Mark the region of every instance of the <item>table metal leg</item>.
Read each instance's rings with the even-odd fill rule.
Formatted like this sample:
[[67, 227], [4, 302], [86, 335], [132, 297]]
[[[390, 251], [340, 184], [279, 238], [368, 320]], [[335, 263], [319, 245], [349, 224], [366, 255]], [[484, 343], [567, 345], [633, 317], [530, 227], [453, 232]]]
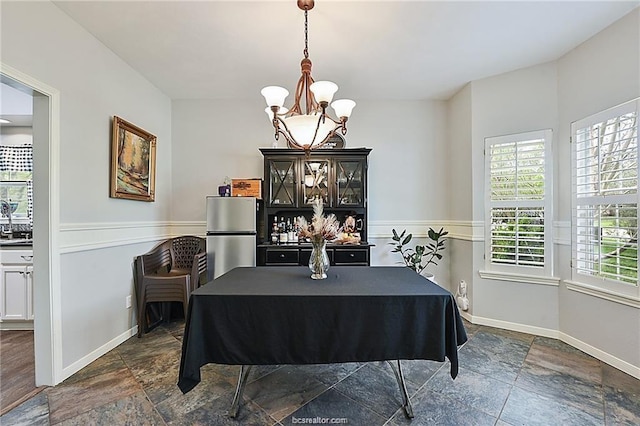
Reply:
[[391, 367], [394, 373], [401, 391], [403, 399], [403, 403], [402, 407], [404, 411], [407, 418], [414, 418], [412, 407], [409, 397], [405, 382], [400, 360], [397, 360], [397, 371], [396, 369], [391, 361], [387, 361]]
[[247, 379], [252, 366], [241, 365], [240, 369], [237, 386], [231, 406], [229, 412], [229, 416], [232, 418], [236, 418], [239, 410], [239, 405], [242, 399], [242, 396]]

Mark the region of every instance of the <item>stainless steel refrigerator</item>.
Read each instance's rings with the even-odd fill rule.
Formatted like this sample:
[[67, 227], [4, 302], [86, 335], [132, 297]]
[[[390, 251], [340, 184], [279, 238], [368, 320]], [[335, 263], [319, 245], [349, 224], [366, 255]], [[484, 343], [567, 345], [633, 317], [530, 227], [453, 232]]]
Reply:
[[222, 275], [233, 268], [241, 266], [256, 266], [256, 236], [257, 202], [255, 197], [230, 197], [208, 196], [206, 200], [207, 224], [207, 246], [208, 280], [210, 281]]

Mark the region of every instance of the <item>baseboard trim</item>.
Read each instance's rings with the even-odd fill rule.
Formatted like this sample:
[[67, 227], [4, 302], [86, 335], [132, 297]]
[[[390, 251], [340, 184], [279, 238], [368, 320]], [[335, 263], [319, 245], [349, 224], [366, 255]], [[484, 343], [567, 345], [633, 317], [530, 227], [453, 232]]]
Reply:
[[6, 331], [13, 330], [25, 330], [34, 331], [34, 321], [8, 321], [4, 321], [0, 321], [0, 330]]
[[482, 325], [493, 327], [545, 337], [557, 339], [562, 341], [613, 367], [626, 373], [640, 380], [640, 367], [631, 364], [569, 335], [560, 331], [546, 328], [526, 325], [505, 321], [482, 317], [472, 315], [467, 312], [459, 311], [462, 317], [473, 324]]
[[540, 327], [527, 325], [489, 318], [470, 315], [471, 319], [469, 321], [475, 324], [499, 328], [533, 335], [558, 339], [560, 335], [559, 331], [551, 329]]
[[612, 366], [640, 380], [640, 367], [631, 364], [614, 356], [564, 333], [560, 333], [560, 340], [598, 359], [603, 362]]
[[61, 381], [62, 381], [69, 377], [118, 346], [133, 336], [137, 334], [138, 325], [126, 331], [105, 344], [86, 355], [68, 366], [63, 368]]

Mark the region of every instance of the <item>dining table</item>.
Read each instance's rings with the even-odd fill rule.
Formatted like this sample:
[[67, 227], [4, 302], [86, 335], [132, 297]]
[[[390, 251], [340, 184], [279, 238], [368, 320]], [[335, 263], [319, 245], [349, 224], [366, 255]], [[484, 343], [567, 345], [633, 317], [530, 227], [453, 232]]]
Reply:
[[402, 407], [407, 417], [414, 417], [405, 383], [401, 360], [430, 360], [442, 362], [449, 360], [451, 377], [455, 379], [458, 373], [458, 347], [468, 340], [454, 297], [450, 292], [407, 267], [383, 266], [336, 266], [329, 269], [326, 280], [311, 280], [309, 268], [292, 266], [237, 267], [193, 291], [190, 297], [183, 338], [178, 387], [186, 394], [201, 381], [200, 367], [210, 363], [240, 366], [235, 394], [229, 412], [230, 417], [237, 416], [242, 395], [251, 367], [258, 365], [310, 364], [386, 361], [392, 366], [403, 400]]

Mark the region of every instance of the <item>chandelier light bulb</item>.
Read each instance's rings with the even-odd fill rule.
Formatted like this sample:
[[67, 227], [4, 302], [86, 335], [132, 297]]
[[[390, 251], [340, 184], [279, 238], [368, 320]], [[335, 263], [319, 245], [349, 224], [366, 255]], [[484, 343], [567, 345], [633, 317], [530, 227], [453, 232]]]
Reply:
[[267, 86], [261, 90], [261, 93], [264, 97], [268, 107], [274, 106], [281, 107], [284, 105], [286, 97], [290, 94], [287, 89], [277, 86]]
[[332, 101], [334, 94], [338, 91], [338, 86], [334, 83], [330, 81], [317, 81], [310, 85], [310, 89], [318, 103], [326, 102], [328, 104]]
[[344, 117], [349, 118], [352, 112], [352, 111], [356, 104], [353, 100], [347, 99], [341, 99], [333, 102], [331, 105], [335, 112], [337, 117], [341, 118]]

